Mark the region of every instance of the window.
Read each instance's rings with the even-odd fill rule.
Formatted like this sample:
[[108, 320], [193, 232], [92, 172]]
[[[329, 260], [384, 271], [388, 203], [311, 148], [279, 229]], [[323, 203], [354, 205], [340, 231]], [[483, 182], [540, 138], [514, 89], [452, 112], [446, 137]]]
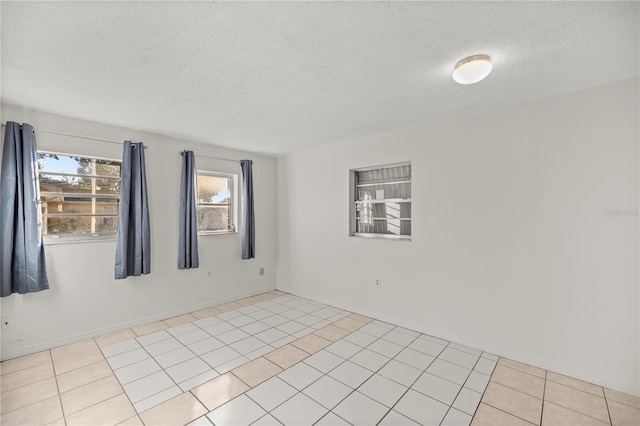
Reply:
[[197, 200], [198, 234], [236, 233], [236, 195], [235, 190], [237, 182], [237, 175], [203, 171], [198, 171], [197, 178]]
[[350, 170], [351, 187], [350, 194], [350, 235], [355, 236], [404, 239], [410, 239], [411, 233], [411, 162], [381, 166]]
[[39, 179], [43, 224], [43, 233], [47, 239], [67, 237], [73, 238], [115, 236], [117, 229], [117, 217], [120, 189], [120, 176], [121, 162], [112, 160], [76, 156], [39, 151], [38, 156]]

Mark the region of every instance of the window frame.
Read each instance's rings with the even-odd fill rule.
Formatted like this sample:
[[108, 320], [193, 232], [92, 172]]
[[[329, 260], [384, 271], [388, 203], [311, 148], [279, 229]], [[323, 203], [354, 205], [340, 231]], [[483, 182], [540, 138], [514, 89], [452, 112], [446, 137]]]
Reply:
[[[381, 203], [399, 202], [411, 204], [411, 217], [407, 218], [399, 218], [396, 220], [412, 221], [413, 214], [412, 197], [401, 199], [372, 199], [368, 201], [362, 200], [357, 200], [357, 190], [358, 186], [357, 179], [357, 173], [360, 172], [404, 166], [412, 167], [412, 161], [405, 161], [403, 162], [393, 163], [350, 169], [349, 172], [349, 236], [354, 237], [392, 240], [403, 241], [411, 241], [412, 235], [368, 233], [357, 232], [357, 205], [360, 204], [364, 205], [376, 203]], [[370, 223], [376, 220], [389, 220], [378, 218], [369, 218]], [[413, 181], [411, 177], [408, 182], [412, 185]], [[372, 184], [364, 184], [361, 186], [367, 186]]]
[[[221, 172], [203, 169], [196, 169], [196, 214], [197, 214], [200, 206], [229, 206], [229, 217], [231, 222], [231, 226], [228, 230], [205, 231], [197, 231], [198, 236], [237, 234], [238, 232], [238, 175], [231, 173]], [[229, 179], [230, 203], [200, 203], [198, 200], [198, 185], [197, 180], [200, 175], [217, 177], [221, 177]], [[198, 228], [200, 227], [198, 222]]]
[[[42, 192], [46, 193], [49, 191], [42, 191], [41, 184], [41, 175], [67, 176], [84, 178], [91, 177], [95, 179], [116, 179], [115, 177], [99, 175], [82, 175], [75, 173], [47, 172], [46, 170], [40, 170], [38, 165], [38, 186], [41, 206], [40, 211], [42, 220], [43, 238], [44, 245], [50, 245], [72, 243], [81, 243], [101, 241], [115, 241], [118, 227], [114, 233], [102, 234], [98, 233], [76, 234], [45, 234], [46, 228], [46, 220], [50, 217], [118, 217], [118, 210], [113, 214], [71, 213], [67, 213], [62, 216], [58, 216], [54, 213], [43, 214], [42, 209], [43, 197]], [[122, 169], [122, 159], [104, 157], [85, 154], [64, 152], [42, 149], [38, 149], [36, 154], [48, 154], [97, 160], [108, 161], [118, 163]], [[120, 198], [120, 192], [116, 198], [107, 194], [84, 194], [78, 193], [76, 197], [71, 194], [70, 198], [114, 198], [119, 204]], [[121, 182], [121, 174], [117, 179]]]

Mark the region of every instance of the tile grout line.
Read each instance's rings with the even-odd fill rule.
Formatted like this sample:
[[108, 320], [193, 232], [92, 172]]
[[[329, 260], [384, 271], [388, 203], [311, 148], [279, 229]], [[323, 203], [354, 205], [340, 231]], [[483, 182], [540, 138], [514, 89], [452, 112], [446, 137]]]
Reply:
[[540, 424], [542, 426], [543, 418], [544, 418], [545, 398], [546, 392], [548, 371], [546, 370], [545, 369], [545, 374], [543, 391], [541, 408], [539, 425]]
[[66, 421], [66, 417], [64, 411], [64, 409], [61, 398], [61, 393], [59, 388], [58, 379], [57, 377], [55, 365], [53, 361], [53, 356], [51, 352], [51, 350], [49, 350], [49, 355], [51, 359], [52, 368], [53, 370], [54, 378], [56, 385], [57, 394], [62, 414], [62, 419], [65, 425], [66, 426], [67, 422]]

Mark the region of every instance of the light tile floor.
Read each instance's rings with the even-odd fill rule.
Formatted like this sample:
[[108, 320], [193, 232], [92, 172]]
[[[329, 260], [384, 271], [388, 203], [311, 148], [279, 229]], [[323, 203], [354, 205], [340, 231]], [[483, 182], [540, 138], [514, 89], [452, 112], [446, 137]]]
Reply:
[[222, 305], [0, 363], [1, 374], [0, 421], [3, 425], [284, 425], [413, 425], [639, 425], [640, 398], [625, 394], [477, 350], [277, 291], [273, 291]]

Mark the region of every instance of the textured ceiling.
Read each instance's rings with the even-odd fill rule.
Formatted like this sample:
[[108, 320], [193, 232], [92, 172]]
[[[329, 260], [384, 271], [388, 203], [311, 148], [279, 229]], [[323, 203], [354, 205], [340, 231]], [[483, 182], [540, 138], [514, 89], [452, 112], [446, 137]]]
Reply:
[[[311, 146], [351, 140], [392, 129], [439, 121], [485, 109], [505, 106], [639, 76], [639, 2], [276, 2], [1, 2], [1, 77], [3, 102], [223, 146], [277, 154]], [[494, 70], [484, 82], [471, 86], [456, 85], [450, 75], [457, 60], [478, 52], [493, 56]]]

